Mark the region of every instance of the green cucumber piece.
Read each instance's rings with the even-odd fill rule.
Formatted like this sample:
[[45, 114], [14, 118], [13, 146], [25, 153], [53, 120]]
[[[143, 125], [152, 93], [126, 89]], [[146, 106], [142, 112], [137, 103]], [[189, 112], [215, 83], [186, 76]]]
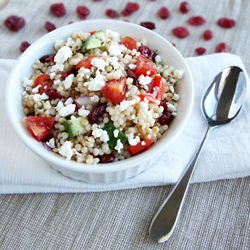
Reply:
[[[118, 139], [120, 139], [121, 143], [125, 144], [127, 142], [127, 138], [125, 134], [121, 131], [120, 130], [120, 129], [116, 128], [112, 122], [110, 122], [104, 125], [103, 130], [106, 130], [108, 134], [109, 138], [109, 141], [107, 142], [110, 147], [114, 149], [117, 143]], [[119, 130], [118, 136], [116, 138], [114, 135], [114, 131], [117, 129]]]
[[79, 118], [69, 119], [71, 120], [66, 120], [63, 125], [64, 125], [66, 131], [68, 132], [69, 138], [74, 137], [78, 135], [83, 134], [85, 131], [85, 129], [83, 125], [82, 126], [82, 122], [83, 118], [77, 117]]
[[92, 35], [85, 41], [84, 48], [86, 50], [88, 50], [101, 47], [104, 45], [105, 35], [103, 31], [98, 31], [96, 32]]

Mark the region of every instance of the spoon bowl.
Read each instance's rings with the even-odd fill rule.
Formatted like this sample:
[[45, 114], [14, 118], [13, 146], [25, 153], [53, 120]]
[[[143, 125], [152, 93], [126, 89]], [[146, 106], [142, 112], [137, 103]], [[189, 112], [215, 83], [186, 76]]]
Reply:
[[226, 68], [215, 77], [202, 98], [201, 106], [202, 112], [207, 121], [208, 126], [201, 144], [193, 158], [190, 162], [182, 175], [173, 189], [162, 204], [153, 218], [149, 230], [149, 232], [151, 239], [159, 243], [164, 242], [169, 239], [173, 232], [181, 210], [189, 185], [193, 173], [201, 151], [202, 147], [211, 128], [214, 127], [229, 123], [231, 121], [237, 116], [242, 108], [246, 94], [246, 78], [242, 69], [236, 66], [232, 66]]

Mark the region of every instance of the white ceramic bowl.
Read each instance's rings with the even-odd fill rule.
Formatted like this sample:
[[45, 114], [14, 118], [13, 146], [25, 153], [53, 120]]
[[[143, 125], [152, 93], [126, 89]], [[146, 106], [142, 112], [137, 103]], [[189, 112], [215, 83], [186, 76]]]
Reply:
[[[13, 127], [17, 134], [26, 145], [35, 153], [50, 164], [54, 168], [63, 174], [74, 179], [90, 183], [103, 184], [120, 182], [137, 175], [152, 165], [160, 154], [175, 140], [184, 127], [190, 115], [192, 109], [194, 96], [193, 81], [187, 64], [182, 56], [173, 45], [158, 34], [140, 26], [126, 22], [121, 21], [101, 20], [91, 20], [67, 25], [45, 35], [31, 45], [18, 60], [15, 67], [11, 73], [7, 86], [6, 99], [6, 107]], [[51, 52], [55, 41], [68, 38], [74, 32], [82, 31], [87, 32], [93, 30], [107, 29], [107, 28], [118, 32], [123, 35], [128, 35], [138, 40], [146, 39], [150, 47], [158, 50], [164, 62], [177, 68], [184, 70], [184, 77], [178, 84], [177, 91], [181, 96], [178, 107], [178, 116], [174, 119], [169, 128], [159, 141], [154, 144], [149, 150], [125, 160], [93, 166], [66, 160], [54, 153], [48, 152], [43, 145], [32, 138], [23, 125], [22, 121], [24, 117], [22, 106], [22, 82], [24, 78], [32, 76], [32, 66], [34, 62], [42, 56]]]

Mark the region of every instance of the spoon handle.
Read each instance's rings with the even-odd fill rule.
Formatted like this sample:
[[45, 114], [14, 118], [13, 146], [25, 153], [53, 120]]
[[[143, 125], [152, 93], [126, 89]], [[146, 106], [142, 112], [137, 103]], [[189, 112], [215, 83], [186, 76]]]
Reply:
[[155, 241], [159, 243], [165, 242], [170, 237], [173, 232], [178, 218], [189, 186], [190, 181], [198, 159], [203, 145], [206, 139], [208, 133], [210, 129], [209, 125], [199, 148], [187, 167], [182, 175], [173, 189], [162, 204], [153, 218], [149, 230], [150, 238]]

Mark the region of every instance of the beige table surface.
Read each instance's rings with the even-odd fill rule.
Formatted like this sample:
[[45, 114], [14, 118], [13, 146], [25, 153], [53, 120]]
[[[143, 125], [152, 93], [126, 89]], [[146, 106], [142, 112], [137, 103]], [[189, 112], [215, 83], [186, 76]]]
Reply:
[[[170, 186], [110, 192], [81, 194], [43, 194], [21, 195], [0, 195], [0, 249], [224, 249], [250, 249], [250, 177], [241, 179], [228, 180], [192, 185], [174, 235], [167, 243], [159, 245], [151, 241], [148, 237], [147, 230], [153, 215], [171, 189]], [[192, 12], [187, 15], [181, 15], [178, 11], [179, 1], [165, 1], [157, 0], [153, 2], [146, 0], [140, 0], [141, 7], [139, 11], [128, 18], [134, 22], [153, 20], [157, 26], [156, 31], [176, 44], [184, 56], [193, 56], [195, 47], [203, 46], [207, 48], [209, 53], [214, 52], [215, 45], [221, 41], [227, 41], [230, 46], [230, 52], [240, 55], [249, 73], [250, 67], [250, 1], [246, 0], [201, 1], [197, 0], [191, 0]], [[18, 47], [21, 41], [26, 40], [32, 42], [47, 32], [42, 27], [46, 20], [54, 22], [58, 27], [72, 20], [79, 20], [75, 14], [76, 4], [85, 4], [90, 7], [91, 13], [88, 19], [104, 18], [104, 9], [109, 8], [121, 10], [127, 1], [111, 0], [104, 0], [98, 3], [90, 0], [81, 1], [73, 0], [64, 1], [67, 7], [68, 13], [65, 18], [54, 18], [48, 13], [49, 5], [55, 1], [47, 1], [11, 0], [0, 11], [0, 58], [17, 58], [20, 54]], [[170, 33], [171, 28], [177, 25], [184, 24], [188, 16], [201, 14], [207, 18], [207, 24], [202, 28], [191, 28], [192, 34], [189, 39], [181, 40], [175, 39]], [[10, 14], [16, 14], [24, 16], [27, 22], [26, 27], [19, 32], [14, 34], [8, 31], [2, 24], [4, 19]], [[230, 16], [237, 20], [237, 26], [231, 30], [223, 30], [217, 27], [215, 23], [220, 16]], [[168, 6], [172, 14], [170, 19], [163, 21], [155, 16], [156, 11], [163, 5]], [[212, 41], [204, 42], [200, 37], [201, 31], [210, 26], [214, 31], [215, 37]], [[202, 155], [199, 162], [202, 164]]]

